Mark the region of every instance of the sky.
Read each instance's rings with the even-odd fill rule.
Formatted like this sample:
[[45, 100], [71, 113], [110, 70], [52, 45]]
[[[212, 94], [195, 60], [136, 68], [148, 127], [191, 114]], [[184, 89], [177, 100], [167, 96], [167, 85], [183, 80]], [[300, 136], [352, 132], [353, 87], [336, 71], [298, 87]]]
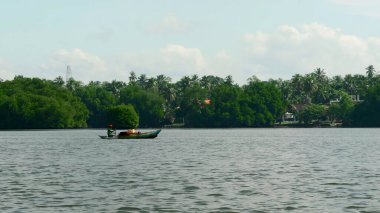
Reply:
[[254, 75], [262, 80], [275, 79], [290, 79], [293, 75], [309, 73], [318, 68], [324, 69], [328, 76], [352, 74], [365, 74], [365, 68], [371, 64], [380, 69], [380, 28], [378, 24], [380, 20], [380, 1], [376, 0], [230, 0], [69, 0], [62, 1], [40, 0], [0, 0], [0, 79], [11, 80], [17, 75], [53, 79], [59, 76], [66, 77], [66, 67], [70, 65], [72, 77], [83, 82], [120, 80], [127, 82], [131, 71], [153, 77], [162, 74], [171, 77], [174, 82], [185, 76], [197, 74], [198, 76], [213, 75], [221, 77], [232, 76], [235, 82], [243, 85], [248, 78]]

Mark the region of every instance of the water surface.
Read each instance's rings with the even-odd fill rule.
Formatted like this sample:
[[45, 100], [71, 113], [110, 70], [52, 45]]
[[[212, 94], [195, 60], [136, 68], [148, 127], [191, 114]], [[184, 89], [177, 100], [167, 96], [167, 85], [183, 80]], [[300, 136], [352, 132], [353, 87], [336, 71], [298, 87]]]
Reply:
[[0, 212], [364, 212], [380, 212], [380, 129], [233, 129], [169, 130], [164, 129], [155, 140], [100, 140], [97, 135], [106, 134], [103, 130], [30, 131], [0, 131]]

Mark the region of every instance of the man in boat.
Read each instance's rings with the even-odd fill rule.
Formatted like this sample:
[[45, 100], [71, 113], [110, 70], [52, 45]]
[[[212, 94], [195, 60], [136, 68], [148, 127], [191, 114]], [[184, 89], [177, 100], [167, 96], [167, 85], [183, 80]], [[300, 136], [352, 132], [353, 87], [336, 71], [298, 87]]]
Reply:
[[112, 125], [111, 122], [108, 126], [107, 133], [108, 137], [112, 137], [112, 136], [116, 135], [116, 130], [114, 130]]

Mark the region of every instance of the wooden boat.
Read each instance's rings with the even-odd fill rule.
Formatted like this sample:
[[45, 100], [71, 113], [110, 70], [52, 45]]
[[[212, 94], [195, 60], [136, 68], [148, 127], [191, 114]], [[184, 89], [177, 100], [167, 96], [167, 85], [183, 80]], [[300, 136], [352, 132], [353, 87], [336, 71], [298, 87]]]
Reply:
[[160, 133], [161, 129], [158, 129], [158, 130], [147, 132], [137, 132], [135, 133], [121, 132], [117, 135], [111, 136], [112, 137], [106, 136], [101, 136], [99, 135], [100, 138], [105, 139], [149, 139], [156, 138], [159, 133]]

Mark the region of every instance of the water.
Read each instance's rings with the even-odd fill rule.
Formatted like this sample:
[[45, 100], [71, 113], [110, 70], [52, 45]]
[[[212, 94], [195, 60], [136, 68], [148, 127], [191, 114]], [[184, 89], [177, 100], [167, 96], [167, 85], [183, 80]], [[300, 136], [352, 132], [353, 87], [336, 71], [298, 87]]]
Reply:
[[0, 131], [0, 212], [364, 212], [380, 212], [380, 129], [229, 129], [207, 130], [165, 130], [154, 140], [100, 140], [97, 135], [106, 133], [98, 130], [48, 131]]

